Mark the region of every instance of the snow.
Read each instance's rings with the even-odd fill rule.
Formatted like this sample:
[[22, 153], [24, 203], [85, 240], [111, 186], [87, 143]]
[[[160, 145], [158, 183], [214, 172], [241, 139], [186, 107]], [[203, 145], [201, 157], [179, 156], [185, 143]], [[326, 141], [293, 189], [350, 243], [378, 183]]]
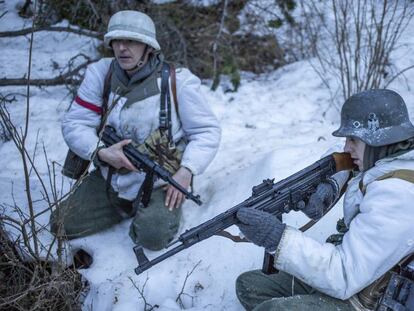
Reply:
[[[237, 93], [226, 93], [221, 90], [209, 91], [209, 81], [201, 88], [222, 126], [222, 141], [218, 154], [205, 173], [195, 178], [195, 190], [205, 203], [200, 207], [191, 202], [184, 203], [180, 233], [207, 220], [228, 209], [250, 196], [252, 187], [269, 178], [282, 179], [312, 163], [328, 152], [340, 149], [343, 141], [330, 135], [339, 125], [339, 111], [330, 101], [330, 94], [307, 60], [288, 65], [270, 73], [257, 76], [243, 72], [241, 85]], [[235, 243], [221, 237], [212, 237], [172, 257], [138, 276], [134, 272], [137, 262], [132, 249], [134, 245], [128, 235], [129, 219], [110, 229], [95, 235], [70, 241], [68, 255], [82, 247], [94, 257], [91, 268], [80, 271], [90, 284], [91, 288], [84, 305], [84, 310], [110, 310], [123, 311], [144, 309], [144, 302], [134, 284], [141, 290], [145, 283], [144, 294], [148, 304], [159, 305], [158, 310], [180, 310], [176, 299], [181, 290], [187, 274], [197, 265], [188, 279], [184, 291], [183, 302], [187, 310], [241, 310], [234, 288], [236, 277], [244, 271], [261, 268], [263, 250], [249, 243]], [[30, 87], [30, 133], [27, 143], [29, 154], [36, 154], [36, 164], [42, 177], [46, 178], [48, 173], [43, 151], [43, 145], [49, 160], [62, 164], [67, 150], [60, 131], [60, 120], [71, 99], [66, 88], [60, 86], [43, 88]], [[97, 56], [95, 50], [100, 41], [73, 34], [40, 32], [34, 36], [32, 78], [49, 78], [58, 74], [51, 61], [62, 67], [71, 58], [81, 52], [93, 58]], [[0, 143], [0, 175], [1, 203], [10, 215], [15, 215], [10, 207], [15, 203], [24, 208], [26, 201], [21, 160], [12, 142]], [[0, 38], [2, 49], [0, 56], [0, 77], [19, 78], [27, 73], [29, 35], [15, 38]], [[23, 129], [26, 110], [25, 87], [1, 87], [0, 94], [15, 93], [17, 101], [7, 105], [14, 124]], [[342, 215], [340, 203], [307, 234], [322, 242], [334, 230], [337, 219]], [[414, 63], [414, 40], [410, 33], [411, 25], [401, 39], [402, 47], [392, 60], [401, 69]], [[0, 8], [9, 12], [0, 20], [0, 31], [23, 28], [30, 25], [30, 21], [19, 18], [13, 1], [5, 1]], [[413, 71], [407, 71], [405, 77], [395, 80], [390, 87], [400, 93], [406, 101], [410, 114], [414, 117]], [[303, 214], [292, 213], [284, 216], [285, 223], [298, 227], [308, 220]], [[31, 188], [36, 200], [41, 198], [40, 183], [32, 172]], [[64, 194], [69, 190], [72, 181], [62, 178], [58, 172], [56, 181]], [[49, 213], [45, 213], [37, 219], [40, 224], [48, 224]], [[51, 241], [50, 233], [44, 232], [41, 237], [45, 245]], [[34, 205], [37, 212], [45, 209], [45, 203], [40, 201]], [[165, 252], [144, 251], [150, 259]], [[238, 235], [236, 226], [227, 230]]]

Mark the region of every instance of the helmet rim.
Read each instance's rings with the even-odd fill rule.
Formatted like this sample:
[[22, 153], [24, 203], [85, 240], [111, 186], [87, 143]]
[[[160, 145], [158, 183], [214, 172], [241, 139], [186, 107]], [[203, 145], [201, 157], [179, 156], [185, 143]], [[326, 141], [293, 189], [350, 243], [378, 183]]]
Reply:
[[109, 48], [111, 48], [111, 40], [131, 40], [147, 44], [156, 50], [161, 50], [160, 46], [156, 38], [156, 31], [154, 22], [149, 16], [142, 12], [130, 10], [116, 12], [109, 20], [107, 33], [104, 36], [104, 45]]
[[399, 126], [397, 126], [379, 129], [374, 132], [369, 130], [365, 128], [357, 129], [349, 129], [348, 127], [340, 125], [342, 126], [331, 134], [334, 136], [337, 137], [352, 137], [357, 138], [364, 142], [368, 145], [375, 147], [383, 146], [392, 144], [400, 142], [408, 139], [414, 137], [414, 125], [406, 123]]
[[156, 39], [153, 38], [148, 36], [125, 30], [115, 30], [108, 32], [104, 37], [104, 42], [105, 46], [112, 49], [111, 45], [111, 41], [116, 40], [130, 40], [139, 42], [144, 43], [150, 46], [156, 50], [158, 50], [157, 51], [161, 49], [159, 44]]

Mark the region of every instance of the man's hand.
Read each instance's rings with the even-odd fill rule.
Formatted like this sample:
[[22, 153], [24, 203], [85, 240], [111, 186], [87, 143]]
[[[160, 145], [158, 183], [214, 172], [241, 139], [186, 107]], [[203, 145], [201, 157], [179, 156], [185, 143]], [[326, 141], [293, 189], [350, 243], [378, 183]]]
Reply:
[[[171, 210], [174, 208], [178, 208], [185, 199], [184, 195], [172, 185], [168, 185], [166, 188], [166, 192], [165, 205], [167, 207]], [[180, 167], [180, 169], [172, 176], [175, 181], [179, 184], [185, 189], [189, 189], [191, 183], [192, 175], [191, 171], [184, 167]]]
[[238, 210], [237, 217], [240, 221], [237, 225], [245, 237], [256, 245], [264, 247], [268, 252], [272, 252], [276, 250], [278, 246], [286, 226], [286, 225], [281, 222], [274, 216], [266, 212], [250, 208], [243, 207]]
[[100, 160], [107, 163], [117, 169], [125, 168], [131, 171], [138, 171], [136, 167], [131, 163], [125, 155], [122, 148], [132, 142], [130, 139], [125, 139], [107, 148], [103, 148], [98, 151], [98, 156]]
[[318, 220], [323, 217], [326, 212], [331, 205], [335, 200], [338, 190], [333, 180], [328, 179], [327, 182], [324, 182], [318, 185], [315, 192], [311, 195], [307, 204], [303, 201], [298, 203], [298, 208], [310, 218], [313, 220]]

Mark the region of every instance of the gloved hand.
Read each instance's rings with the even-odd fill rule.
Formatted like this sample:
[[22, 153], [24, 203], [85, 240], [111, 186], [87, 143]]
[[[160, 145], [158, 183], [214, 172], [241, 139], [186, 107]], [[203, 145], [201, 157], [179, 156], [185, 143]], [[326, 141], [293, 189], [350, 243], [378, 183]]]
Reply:
[[274, 216], [266, 212], [250, 208], [240, 208], [237, 213], [237, 218], [241, 221], [237, 225], [245, 237], [256, 245], [264, 247], [268, 252], [272, 252], [276, 250], [281, 239], [283, 232], [285, 229], [286, 225], [281, 222]]
[[313, 220], [319, 220], [324, 215], [328, 208], [329, 208], [336, 198], [339, 190], [337, 185], [335, 181], [328, 178], [326, 181], [318, 185], [315, 192], [311, 195], [306, 205], [304, 201], [298, 202], [298, 208], [302, 210], [307, 216]]

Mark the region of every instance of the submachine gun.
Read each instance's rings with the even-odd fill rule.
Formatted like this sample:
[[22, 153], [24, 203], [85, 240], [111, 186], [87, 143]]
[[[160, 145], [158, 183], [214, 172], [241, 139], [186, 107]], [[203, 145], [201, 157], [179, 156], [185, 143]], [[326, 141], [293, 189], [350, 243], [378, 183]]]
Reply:
[[[252, 194], [249, 198], [228, 210], [201, 224], [184, 232], [174, 241], [167, 246], [167, 248], [179, 243], [179, 245], [150, 261], [143, 252], [142, 246], [135, 246], [134, 250], [139, 264], [135, 271], [138, 275], [162, 261], [187, 248], [199, 242], [219, 233], [238, 222], [236, 215], [238, 210], [243, 207], [258, 209], [279, 217], [284, 213], [288, 213], [292, 210], [299, 210], [297, 203], [303, 200], [306, 201], [315, 190], [318, 185], [328, 177], [342, 170], [350, 170], [354, 168], [354, 163], [348, 153], [334, 153], [317, 161], [313, 164], [303, 169], [287, 178], [275, 183], [273, 179], [269, 179], [265, 180], [260, 184], [252, 188]], [[265, 257], [264, 268], [264, 272], [270, 273], [269, 259]]]
[[[196, 203], [201, 206], [202, 202], [199, 195], [195, 195], [185, 189], [173, 179], [171, 173], [164, 168], [156, 162], [152, 160], [146, 155], [140, 152], [136, 149], [130, 144], [123, 147], [123, 151], [126, 156], [133, 165], [140, 170], [146, 173], [152, 172], [159, 178], [165, 181], [176, 188], [178, 190], [188, 199], [190, 199]], [[117, 135], [115, 129], [110, 126], [105, 126], [101, 139], [106, 146], [110, 146], [124, 140]]]

